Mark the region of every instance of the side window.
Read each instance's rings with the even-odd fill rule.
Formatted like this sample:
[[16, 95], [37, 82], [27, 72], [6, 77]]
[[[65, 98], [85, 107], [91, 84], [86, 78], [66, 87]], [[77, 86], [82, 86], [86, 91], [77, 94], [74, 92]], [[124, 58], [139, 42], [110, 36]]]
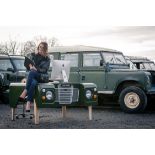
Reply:
[[140, 69], [145, 69], [144, 65], [142, 64], [140, 64]]
[[76, 53], [71, 54], [67, 53], [65, 54], [61, 54], [61, 60], [69, 60], [70, 62], [71, 67], [78, 67], [78, 54]]
[[150, 70], [151, 70], [151, 68], [150, 63], [143, 63], [145, 69]]
[[150, 63], [150, 65], [153, 71], [154, 69], [155, 71], [155, 64], [154, 63]]
[[100, 63], [101, 57], [100, 53], [87, 53], [83, 54], [83, 67], [90, 66], [100, 66]]
[[8, 68], [13, 68], [13, 67], [9, 59], [1, 59], [0, 62], [0, 70], [3, 71], [7, 71]]

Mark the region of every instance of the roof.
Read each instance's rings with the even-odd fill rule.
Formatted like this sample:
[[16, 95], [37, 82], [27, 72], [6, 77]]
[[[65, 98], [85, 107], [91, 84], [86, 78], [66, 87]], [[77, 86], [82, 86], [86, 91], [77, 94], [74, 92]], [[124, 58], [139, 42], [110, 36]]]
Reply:
[[90, 51], [104, 51], [122, 53], [122, 52], [116, 50], [105, 48], [99, 47], [87, 46], [81, 45], [77, 45], [75, 46], [56, 46], [49, 48], [49, 53], [56, 52], [75, 52]]
[[5, 54], [0, 54], [0, 57], [3, 58], [7, 58], [9, 56]]
[[154, 63], [154, 62], [150, 60], [146, 57], [136, 56], [126, 56], [127, 59], [129, 59], [134, 63], [146, 63], [144, 62], [149, 63]]
[[16, 58], [25, 59], [25, 57], [20, 55], [10, 55], [11, 58]]
[[26, 57], [19, 55], [12, 55], [4, 54], [0, 54], [0, 58], [10, 58], [8, 57], [15, 58], [19, 58], [22, 59], [20, 58], [24, 59]]

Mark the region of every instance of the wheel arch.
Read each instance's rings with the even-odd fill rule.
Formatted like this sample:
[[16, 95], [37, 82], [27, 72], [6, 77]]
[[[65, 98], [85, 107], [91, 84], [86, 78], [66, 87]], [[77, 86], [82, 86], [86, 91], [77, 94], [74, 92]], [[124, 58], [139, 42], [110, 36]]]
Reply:
[[116, 89], [115, 90], [115, 95], [119, 96], [119, 95], [123, 89], [130, 86], [134, 86], [140, 88], [144, 91], [143, 87], [142, 86], [138, 81], [132, 80], [126, 80], [128, 81], [123, 81], [117, 85]]

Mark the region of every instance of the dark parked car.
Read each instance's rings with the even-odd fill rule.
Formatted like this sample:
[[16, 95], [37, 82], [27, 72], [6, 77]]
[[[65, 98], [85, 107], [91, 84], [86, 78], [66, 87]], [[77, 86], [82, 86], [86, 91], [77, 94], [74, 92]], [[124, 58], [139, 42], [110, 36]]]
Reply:
[[9, 86], [11, 82], [20, 82], [25, 78], [26, 72], [26, 68], [24, 66], [24, 60], [25, 60], [24, 56], [14, 55], [0, 54], [0, 97], [3, 102], [6, 102], [9, 89]]
[[126, 58], [132, 62], [135, 66], [137, 69], [146, 70], [150, 70], [148, 71], [153, 70], [155, 71], [155, 63], [147, 58], [145, 57], [140, 57], [136, 56], [138, 57], [132, 56], [126, 56]]
[[[142, 57], [138, 56], [140, 57], [130, 56], [125, 57], [127, 58], [127, 60], [132, 62], [137, 69], [145, 71], [150, 72], [152, 77], [152, 82], [154, 85], [155, 87], [155, 65], [154, 61], [152, 61], [145, 57]], [[136, 68], [131, 68], [134, 69]]]

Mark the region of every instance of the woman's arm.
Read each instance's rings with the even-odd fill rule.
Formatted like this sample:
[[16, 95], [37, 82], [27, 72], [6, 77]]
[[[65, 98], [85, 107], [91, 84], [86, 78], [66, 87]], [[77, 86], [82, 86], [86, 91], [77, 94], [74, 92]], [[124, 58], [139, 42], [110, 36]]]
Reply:
[[46, 61], [43, 61], [40, 65], [36, 67], [37, 71], [41, 73], [47, 73], [48, 70], [50, 65], [50, 58], [48, 57]]
[[31, 64], [29, 64], [30, 70], [36, 70], [37, 71], [36, 67]]

